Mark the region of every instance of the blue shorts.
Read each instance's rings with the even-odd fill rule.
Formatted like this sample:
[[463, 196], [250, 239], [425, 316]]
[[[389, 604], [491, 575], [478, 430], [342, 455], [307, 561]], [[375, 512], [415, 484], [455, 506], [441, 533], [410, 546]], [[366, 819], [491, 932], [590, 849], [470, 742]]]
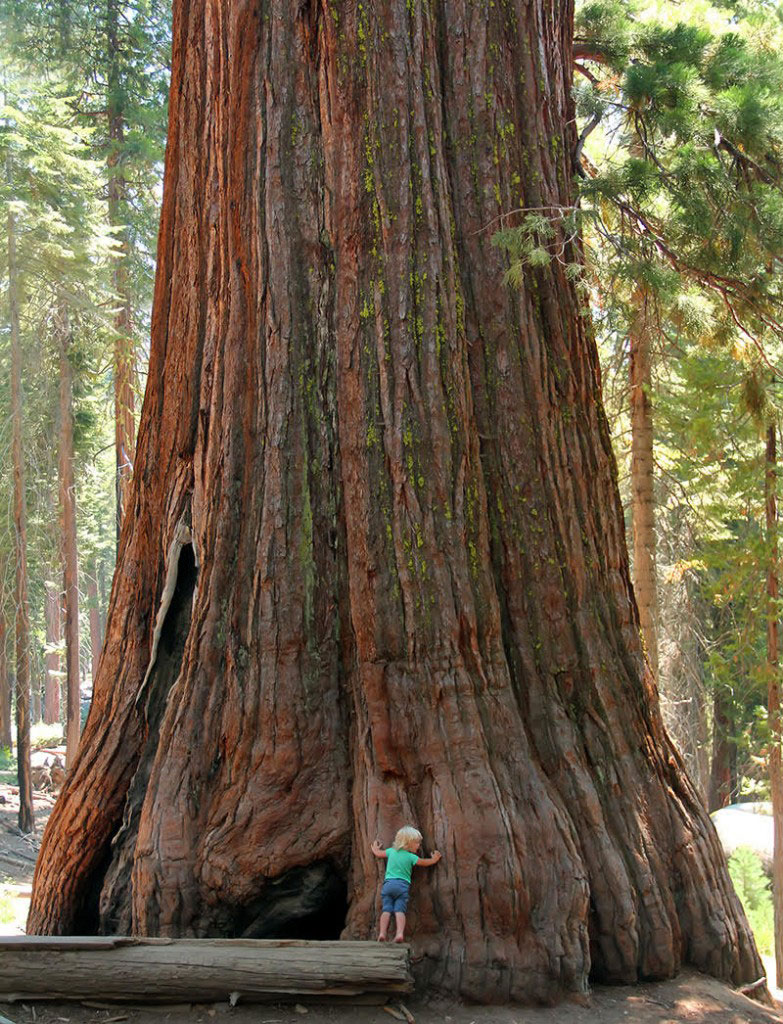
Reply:
[[407, 909], [410, 887], [410, 883], [399, 879], [388, 879], [384, 881], [381, 892], [382, 904], [382, 911], [392, 913], [405, 913]]

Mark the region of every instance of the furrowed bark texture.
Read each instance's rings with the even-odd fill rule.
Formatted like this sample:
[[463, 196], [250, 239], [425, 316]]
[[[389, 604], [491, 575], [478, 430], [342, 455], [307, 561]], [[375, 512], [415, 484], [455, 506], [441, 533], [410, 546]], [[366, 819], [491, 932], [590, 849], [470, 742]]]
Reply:
[[378, 920], [379, 868], [368, 847], [413, 820], [445, 859], [414, 879], [410, 930], [423, 979], [477, 999], [549, 1000], [586, 987], [588, 975], [622, 981], [671, 975], [684, 959], [732, 981], [757, 980], [762, 970], [712, 828], [665, 735], [641, 649], [608, 434], [600, 403], [597, 358], [579, 300], [560, 261], [530, 273], [521, 291], [503, 286], [504, 261], [490, 241], [503, 211], [571, 204], [570, 9], [545, 3], [283, 2], [181, 0], [175, 7], [173, 84], [150, 369], [134, 476], [93, 705], [76, 763], [50, 821], [38, 865], [28, 929], [34, 932], [121, 931], [150, 934], [369, 938]]

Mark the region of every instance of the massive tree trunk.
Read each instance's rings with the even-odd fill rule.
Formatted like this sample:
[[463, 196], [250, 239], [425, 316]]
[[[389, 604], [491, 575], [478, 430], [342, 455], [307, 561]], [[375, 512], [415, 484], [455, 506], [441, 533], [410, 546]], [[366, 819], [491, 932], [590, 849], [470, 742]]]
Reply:
[[61, 690], [60, 686], [61, 670], [61, 660], [59, 650], [61, 642], [61, 596], [59, 587], [51, 583], [45, 583], [45, 616], [46, 642], [44, 700], [44, 721], [50, 724], [60, 721], [60, 708]]
[[571, 205], [573, 118], [568, 4], [379, 1], [366, 3], [184, 0], [175, 5], [173, 81], [150, 366], [129, 511], [123, 529], [93, 706], [76, 763], [50, 819], [38, 862], [28, 928], [33, 932], [130, 931], [138, 934], [371, 937], [378, 917], [378, 866], [369, 844], [413, 820], [445, 859], [414, 879], [410, 930], [423, 979], [479, 999], [550, 999], [585, 988], [589, 976], [620, 981], [668, 976], [685, 960], [736, 983], [763, 973], [713, 829], [662, 727], [655, 689], [643, 657], [594, 344], [567, 267], [580, 253], [562, 238], [563, 259], [529, 272], [521, 290], [503, 285], [504, 258], [490, 242], [501, 213], [521, 206], [547, 210]]
[[59, 333], [59, 364], [60, 390], [59, 413], [60, 424], [59, 481], [60, 529], [65, 617], [66, 706], [66, 768], [71, 766], [79, 744], [80, 720], [79, 608], [77, 531], [76, 522], [76, 496], [74, 475], [73, 400], [72, 370], [69, 355], [71, 337], [66, 310], [61, 307], [61, 321]]
[[22, 365], [19, 311], [19, 290], [16, 254], [16, 223], [14, 214], [10, 209], [7, 216], [8, 271], [9, 306], [11, 333], [11, 409], [12, 431], [13, 497], [13, 529], [15, 625], [17, 758], [19, 793], [19, 829], [26, 833], [34, 831], [34, 816], [30, 762], [31, 744], [30, 725], [31, 670], [26, 537], [27, 519], [23, 438], [22, 379]]
[[769, 772], [774, 825], [773, 868], [773, 883], [776, 985], [783, 986], [783, 767], [781, 763], [781, 745], [783, 741], [783, 730], [781, 724], [780, 675], [780, 630], [777, 492], [777, 429], [774, 423], [767, 427], [765, 487], [766, 525], [768, 550], [767, 595], [769, 603], [767, 627], [768, 711], [770, 733]]

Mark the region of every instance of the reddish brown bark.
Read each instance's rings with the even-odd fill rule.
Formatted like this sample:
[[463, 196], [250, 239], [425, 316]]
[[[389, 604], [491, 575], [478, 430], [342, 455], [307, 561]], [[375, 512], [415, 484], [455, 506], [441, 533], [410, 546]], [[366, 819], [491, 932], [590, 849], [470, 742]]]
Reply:
[[11, 335], [11, 399], [13, 490], [13, 546], [15, 565], [15, 631], [17, 756], [19, 795], [18, 823], [21, 831], [27, 833], [34, 831], [34, 818], [30, 764], [30, 706], [31, 692], [30, 647], [26, 536], [27, 523], [24, 456], [22, 433], [23, 423], [22, 400], [21, 345], [19, 319], [18, 275], [16, 261], [16, 231], [15, 214], [9, 209], [7, 217], [8, 274]]
[[776, 986], [783, 987], [783, 769], [781, 763], [781, 745], [783, 741], [783, 728], [781, 722], [780, 679], [780, 625], [778, 608], [779, 596], [778, 526], [777, 503], [777, 458], [776, 427], [773, 423], [767, 430], [765, 486], [766, 524], [768, 549], [767, 593], [769, 604], [767, 628], [768, 710], [771, 735], [769, 757], [769, 771], [773, 813], [774, 835], [773, 858], [773, 893], [776, 971]]
[[79, 606], [77, 530], [76, 525], [76, 496], [73, 465], [74, 457], [72, 395], [73, 391], [72, 372], [69, 358], [70, 332], [66, 312], [61, 315], [59, 355], [60, 393], [59, 411], [60, 423], [60, 442], [58, 467], [59, 485], [60, 537], [63, 572], [64, 620], [66, 679], [66, 720], [65, 724], [66, 746], [66, 768], [71, 766], [79, 744], [80, 724]]
[[80, 752], [44, 837], [28, 924], [30, 931], [126, 930], [143, 934], [316, 935], [370, 938], [378, 915], [378, 870], [369, 842], [412, 819], [445, 859], [416, 881], [409, 920], [423, 979], [473, 998], [546, 1000], [586, 988], [588, 976], [627, 981], [671, 974], [684, 960], [737, 982], [760, 977], [762, 969], [711, 825], [665, 735], [642, 652], [595, 351], [576, 292], [559, 261], [530, 273], [521, 291], [503, 286], [504, 262], [490, 238], [502, 210], [570, 205], [573, 134], [568, 5], [374, 2], [304, 3], [184, 0], [176, 5], [170, 123], [149, 372], [129, 514], [124, 525], [93, 707]]
[[45, 658], [44, 721], [49, 724], [60, 722], [60, 658], [59, 649], [61, 641], [61, 611], [60, 592], [56, 586], [46, 583], [45, 588], [45, 619], [47, 652]]

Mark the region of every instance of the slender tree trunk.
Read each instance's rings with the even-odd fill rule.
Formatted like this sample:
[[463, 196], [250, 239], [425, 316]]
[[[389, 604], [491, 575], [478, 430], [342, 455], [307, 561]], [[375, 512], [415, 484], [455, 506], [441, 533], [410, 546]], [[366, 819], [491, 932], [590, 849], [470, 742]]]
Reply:
[[39, 671], [40, 665], [40, 659], [37, 652], [33, 649], [31, 661], [31, 723], [39, 723], [42, 719], [42, 677], [43, 673]]
[[99, 603], [99, 618], [101, 645], [102, 648], [105, 635], [106, 625], [106, 616], [107, 600], [106, 589], [105, 564], [101, 559], [98, 564], [97, 575]]
[[730, 804], [735, 787], [734, 770], [735, 753], [733, 716], [731, 707], [726, 694], [722, 687], [716, 686], [713, 695], [712, 755], [709, 786], [708, 807], [711, 812]]
[[654, 677], [658, 679], [658, 626], [659, 616], [657, 588], [654, 481], [652, 383], [651, 363], [652, 357], [652, 321], [649, 294], [640, 286], [634, 290], [632, 325], [629, 333], [630, 353], [630, 394], [632, 451], [631, 460], [634, 590], [639, 611], [640, 625], [647, 655]]
[[109, 223], [116, 229], [120, 255], [114, 262], [113, 283], [116, 299], [119, 305], [115, 318], [114, 369], [117, 537], [126, 511], [135, 455], [135, 416], [134, 412], [135, 348], [133, 337], [130, 289], [128, 270], [129, 243], [122, 204], [125, 196], [125, 183], [122, 165], [125, 125], [120, 67], [121, 55], [119, 35], [120, 0], [106, 0], [107, 52], [107, 110], [110, 145], [108, 160], [108, 207]]
[[72, 394], [72, 371], [69, 358], [70, 332], [66, 313], [61, 310], [59, 363], [60, 377], [60, 409], [59, 492], [64, 605], [65, 611], [66, 709], [66, 767], [70, 767], [78, 749], [80, 728], [79, 608], [77, 532], [76, 527], [76, 498], [73, 463], [74, 459]]
[[[421, 979], [477, 1000], [549, 1000], [586, 989], [589, 976], [620, 981], [668, 976], [685, 961], [739, 983], [763, 972], [714, 830], [665, 733], [640, 643], [608, 428], [601, 407], [597, 355], [575, 287], [560, 260], [529, 271], [520, 289], [503, 286], [504, 258], [490, 238], [503, 210], [570, 208], [575, 143], [569, 4], [374, 1], [302, 2], [176, 3], [170, 119], [149, 374], [131, 496], [135, 515], [124, 523], [93, 707], [78, 758], [50, 818], [36, 870], [28, 930], [276, 937], [293, 934], [369, 938], [377, 924], [379, 873], [369, 842], [412, 820], [445, 858], [415, 880], [410, 919]], [[561, 236], [565, 262], [579, 262], [580, 251]]]
[[30, 762], [30, 705], [31, 681], [26, 536], [26, 502], [24, 453], [22, 435], [23, 414], [22, 409], [21, 346], [19, 319], [19, 302], [16, 257], [15, 214], [9, 210], [7, 218], [8, 276], [11, 334], [11, 387], [12, 453], [14, 494], [13, 498], [16, 620], [15, 629], [16, 651], [16, 708], [17, 754], [19, 793], [19, 829], [26, 834], [34, 831], [34, 816]]
[[765, 488], [768, 553], [767, 592], [769, 603], [767, 630], [768, 692], [768, 711], [771, 735], [770, 740], [769, 768], [774, 824], [773, 875], [774, 925], [777, 986], [783, 988], [783, 771], [781, 763], [781, 745], [783, 741], [783, 728], [781, 722], [780, 679], [780, 623], [778, 606], [779, 594], [779, 573], [777, 527], [777, 474], [776, 427], [773, 423], [767, 430]]
[[103, 642], [101, 616], [99, 602], [98, 586], [94, 573], [89, 573], [86, 578], [87, 582], [87, 595], [89, 611], [91, 658], [91, 677], [94, 684]]
[[[708, 797], [710, 768], [710, 740], [707, 721], [707, 695], [704, 683], [703, 661], [699, 638], [700, 626], [709, 610], [702, 607], [696, 588], [686, 574], [678, 579], [670, 579], [661, 589], [658, 683], [664, 724], [684, 759], [690, 775], [705, 802]], [[673, 565], [685, 556], [686, 544], [676, 539], [665, 555], [666, 564]], [[679, 525], [676, 519], [669, 524], [669, 530], [676, 534]]]
[[49, 725], [60, 721], [60, 684], [61, 662], [59, 650], [61, 642], [61, 594], [55, 585], [49, 583], [45, 584], [45, 618], [47, 651], [45, 659], [44, 720]]
[[4, 609], [0, 609], [0, 748], [6, 748], [10, 750], [12, 745], [11, 714], [11, 684], [7, 651], [8, 628]]

